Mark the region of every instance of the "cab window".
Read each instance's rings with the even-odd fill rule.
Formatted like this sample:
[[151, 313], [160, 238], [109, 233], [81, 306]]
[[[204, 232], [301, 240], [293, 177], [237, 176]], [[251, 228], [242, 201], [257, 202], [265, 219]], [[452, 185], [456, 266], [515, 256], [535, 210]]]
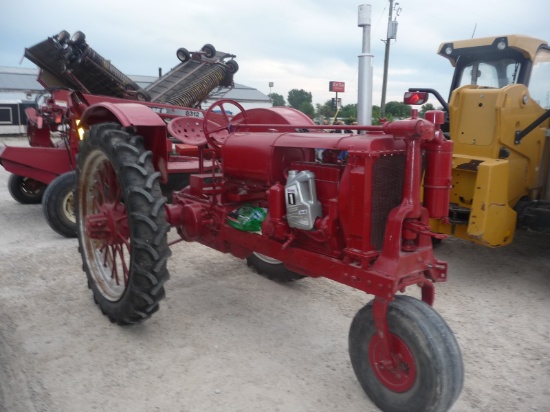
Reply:
[[485, 61], [481, 60], [473, 61], [463, 67], [459, 86], [470, 85], [476, 85], [481, 87], [500, 88], [504, 87], [508, 85], [517, 83], [518, 76], [520, 71], [520, 63], [513, 59], [503, 59], [494, 61]]
[[546, 109], [550, 109], [550, 50], [542, 49], [538, 51], [538, 52], [535, 58], [529, 84], [529, 93], [532, 99], [536, 101], [540, 106]]

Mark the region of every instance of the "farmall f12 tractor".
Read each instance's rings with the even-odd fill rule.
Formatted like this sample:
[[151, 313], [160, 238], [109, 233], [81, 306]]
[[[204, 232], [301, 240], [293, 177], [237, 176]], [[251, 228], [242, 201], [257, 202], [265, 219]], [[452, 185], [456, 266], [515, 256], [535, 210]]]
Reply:
[[[166, 124], [152, 109], [137, 103], [90, 106], [81, 116], [81, 126], [87, 130], [78, 156], [76, 206], [78, 241], [84, 269], [96, 303], [110, 321], [122, 325], [143, 322], [159, 309], [169, 275], [167, 268], [170, 251], [166, 235], [173, 226], [183, 242], [198, 242], [218, 251], [261, 263], [272, 278], [285, 281], [322, 276], [374, 295], [374, 299], [355, 315], [349, 333], [349, 351], [353, 368], [362, 387], [375, 404], [385, 411], [448, 411], [459, 396], [463, 383], [463, 364], [459, 347], [448, 325], [433, 308], [435, 283], [447, 279], [447, 263], [434, 258], [431, 238], [436, 235], [430, 231], [429, 219], [448, 216], [452, 146], [439, 129], [445, 113], [435, 110], [420, 120], [414, 110], [412, 118], [376, 126], [357, 127], [365, 134], [327, 133], [319, 129], [345, 130], [345, 126], [318, 126], [302, 113], [285, 107], [244, 110], [236, 101], [220, 100], [210, 107], [203, 118], [179, 117]], [[172, 204], [166, 204], [159, 185], [168, 177], [166, 153], [157, 142], [166, 142], [167, 132], [183, 142], [199, 146], [199, 159], [214, 159], [214, 169], [190, 175], [189, 186], [172, 193]], [[234, 227], [235, 219], [251, 220], [248, 210], [260, 210], [257, 230], [249, 231]], [[411, 287], [421, 288], [421, 300], [397, 293]], [[322, 161], [316, 161], [316, 149], [324, 149]]]
[[[11, 175], [8, 184], [9, 191], [14, 199], [21, 203], [42, 203], [44, 215], [50, 227], [63, 236], [72, 237], [76, 236], [73, 192], [75, 181], [76, 156], [82, 135], [79, 131], [80, 118], [86, 108], [92, 105], [123, 105], [132, 101], [146, 106], [155, 111], [166, 123], [176, 116], [186, 116], [203, 117], [204, 111], [196, 107], [218, 86], [232, 87], [234, 73], [239, 69], [233, 55], [217, 51], [208, 43], [198, 52], [190, 52], [183, 48], [178, 49], [177, 56], [181, 63], [146, 88], [142, 89], [89, 46], [82, 32], [76, 32], [71, 38], [68, 32], [63, 31], [25, 50], [25, 56], [40, 68], [38, 81], [46, 90], [37, 100], [37, 107], [26, 109], [29, 147], [0, 147], [0, 163]], [[168, 194], [175, 188], [186, 186], [189, 172], [199, 172], [198, 151], [196, 147], [160, 139], [155, 142], [159, 151], [166, 150], [167, 172], [169, 177], [162, 189]]]
[[449, 104], [434, 89], [412, 88], [405, 95], [405, 104], [424, 104], [429, 93], [434, 94], [447, 113], [447, 122], [442, 127], [454, 144], [450, 219], [431, 220], [433, 231], [454, 235], [482, 245], [495, 247], [509, 244], [513, 239], [517, 226], [537, 231], [550, 233], [550, 141], [550, 49], [545, 41], [525, 36], [509, 35], [441, 43], [439, 54], [448, 59], [454, 68]]

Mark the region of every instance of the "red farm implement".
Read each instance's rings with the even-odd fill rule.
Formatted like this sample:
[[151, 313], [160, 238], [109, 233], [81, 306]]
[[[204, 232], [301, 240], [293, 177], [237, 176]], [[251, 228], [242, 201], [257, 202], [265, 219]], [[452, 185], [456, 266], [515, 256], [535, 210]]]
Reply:
[[[163, 125], [172, 118], [184, 116], [200, 119], [205, 112], [197, 107], [215, 87], [222, 86], [230, 87], [233, 83], [233, 74], [239, 69], [233, 55], [216, 51], [212, 45], [207, 44], [198, 52], [190, 52], [183, 48], [176, 51], [181, 63], [165, 75], [144, 89], [127, 77], [88, 45], [82, 32], [76, 32], [71, 38], [65, 30], [58, 34], [25, 50], [25, 56], [41, 68], [38, 80], [47, 90], [37, 100], [37, 107], [27, 109], [27, 131], [30, 147], [0, 147], [0, 163], [11, 174], [8, 185], [13, 198], [21, 203], [42, 203], [46, 220], [55, 231], [65, 236], [75, 236], [74, 200], [73, 196], [75, 161], [82, 136], [79, 132], [79, 122], [84, 111], [92, 105], [103, 108], [104, 112], [117, 112], [117, 108], [125, 105], [141, 105], [145, 116], [153, 116], [158, 125]], [[166, 135], [155, 140], [156, 161], [166, 163], [162, 186], [165, 194], [169, 197], [172, 190], [186, 186], [190, 173], [199, 171], [198, 151], [196, 147], [183, 144], [172, 136]], [[130, 117], [121, 116], [118, 120], [127, 127], [135, 120]], [[131, 113], [140, 113], [139, 108]], [[202, 161], [201, 166], [209, 167]]]
[[[452, 144], [445, 140], [439, 126], [444, 121], [443, 112], [433, 111], [420, 120], [414, 111], [412, 118], [376, 126], [358, 126], [362, 134], [345, 133], [345, 125], [329, 127], [344, 133], [326, 133], [302, 114], [289, 108], [253, 109], [245, 111], [237, 102], [222, 100], [211, 106], [202, 120], [177, 116], [167, 124], [151, 108], [136, 104], [101, 104], [88, 106], [80, 118], [86, 134], [78, 157], [76, 203], [77, 232], [83, 264], [95, 301], [109, 320], [120, 325], [142, 322], [158, 310], [169, 275], [166, 264], [170, 254], [167, 233], [174, 226], [181, 241], [195, 241], [222, 252], [244, 259], [273, 278], [284, 281], [306, 277], [324, 277], [374, 295], [374, 299], [356, 314], [349, 332], [349, 352], [354, 371], [366, 394], [384, 411], [447, 411], [459, 396], [463, 382], [463, 364], [458, 344], [450, 328], [432, 306], [434, 299], [434, 283], [447, 280], [447, 265], [433, 256], [429, 218], [445, 218], [449, 202]], [[168, 134], [198, 147], [199, 172], [190, 174], [188, 186], [173, 192], [171, 204], [165, 204], [160, 185], [170, 171], [164, 144]], [[421, 287], [421, 300], [397, 294], [412, 286]], [[250, 210], [258, 212], [257, 227], [252, 231], [242, 230], [251, 219]], [[315, 158], [322, 149], [322, 159]]]

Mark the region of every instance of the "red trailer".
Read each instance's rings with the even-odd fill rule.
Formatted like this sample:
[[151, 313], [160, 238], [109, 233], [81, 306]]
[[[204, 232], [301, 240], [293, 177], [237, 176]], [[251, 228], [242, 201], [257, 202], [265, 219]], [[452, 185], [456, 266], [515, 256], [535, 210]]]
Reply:
[[[196, 241], [224, 253], [247, 259], [253, 264], [263, 263], [270, 276], [283, 281], [322, 276], [374, 295], [374, 299], [356, 314], [349, 332], [349, 351], [353, 368], [362, 387], [375, 404], [385, 411], [447, 411], [461, 393], [464, 372], [460, 349], [450, 328], [433, 308], [435, 283], [447, 279], [447, 264], [433, 257], [432, 238], [437, 236], [429, 229], [429, 218], [445, 219], [449, 200], [452, 143], [446, 140], [438, 126], [444, 122], [444, 112], [434, 111], [419, 119], [415, 110], [411, 119], [357, 128], [364, 134], [327, 134], [318, 129], [345, 130], [345, 126], [316, 126], [304, 115], [289, 108], [253, 109], [246, 111], [236, 102], [219, 101], [205, 113], [204, 119], [176, 118], [166, 125], [153, 111], [142, 105], [129, 104], [91, 105], [81, 116], [81, 126], [87, 131], [77, 161], [76, 213], [79, 248], [93, 298], [110, 321], [121, 325], [142, 322], [158, 310], [169, 275], [166, 265], [170, 255], [167, 233], [173, 226], [183, 242]], [[171, 204], [166, 204], [159, 185], [168, 172], [165, 150], [160, 148], [169, 133], [185, 142], [195, 142], [199, 148], [199, 160], [212, 159], [216, 167], [191, 174], [188, 186], [173, 193]], [[421, 300], [399, 294], [412, 286], [421, 288]], [[323, 149], [322, 160], [316, 160], [315, 152]], [[249, 222], [256, 222], [257, 228], [246, 228]]]

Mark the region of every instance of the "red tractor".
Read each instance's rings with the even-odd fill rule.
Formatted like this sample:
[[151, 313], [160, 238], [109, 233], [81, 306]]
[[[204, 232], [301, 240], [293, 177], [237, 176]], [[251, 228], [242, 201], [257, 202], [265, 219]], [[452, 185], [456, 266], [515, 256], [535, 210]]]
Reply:
[[[159, 309], [169, 275], [166, 264], [171, 253], [166, 235], [173, 226], [182, 242], [196, 241], [224, 253], [245, 259], [272, 278], [287, 281], [308, 277], [325, 277], [373, 295], [374, 299], [355, 315], [349, 333], [349, 353], [355, 374], [369, 398], [384, 411], [447, 411], [461, 393], [464, 372], [461, 353], [455, 337], [443, 318], [433, 309], [434, 283], [447, 280], [447, 264], [433, 257], [432, 238], [441, 236], [430, 232], [429, 218], [446, 218], [449, 204], [452, 142], [446, 140], [438, 126], [444, 122], [444, 112], [432, 111], [420, 120], [414, 110], [411, 118], [378, 126], [359, 126], [360, 135], [345, 132], [346, 126], [318, 126], [300, 112], [284, 107], [244, 110], [238, 103], [222, 99], [209, 108], [203, 119], [179, 117], [166, 124], [153, 110], [138, 104], [93, 105], [84, 111], [80, 124], [86, 131], [77, 163], [76, 215], [79, 249], [94, 300], [110, 321], [122, 325], [143, 322]], [[198, 146], [201, 163], [210, 158], [216, 166], [190, 175], [189, 186], [172, 193], [172, 204], [166, 204], [159, 185], [167, 180], [167, 153], [161, 147], [168, 133], [180, 140]], [[421, 300], [399, 293], [412, 286], [421, 288]], [[324, 133], [327, 128], [345, 131], [341, 133]], [[246, 229], [249, 222], [258, 223], [256, 228]], [[322, 159], [315, 158], [322, 148]]]

